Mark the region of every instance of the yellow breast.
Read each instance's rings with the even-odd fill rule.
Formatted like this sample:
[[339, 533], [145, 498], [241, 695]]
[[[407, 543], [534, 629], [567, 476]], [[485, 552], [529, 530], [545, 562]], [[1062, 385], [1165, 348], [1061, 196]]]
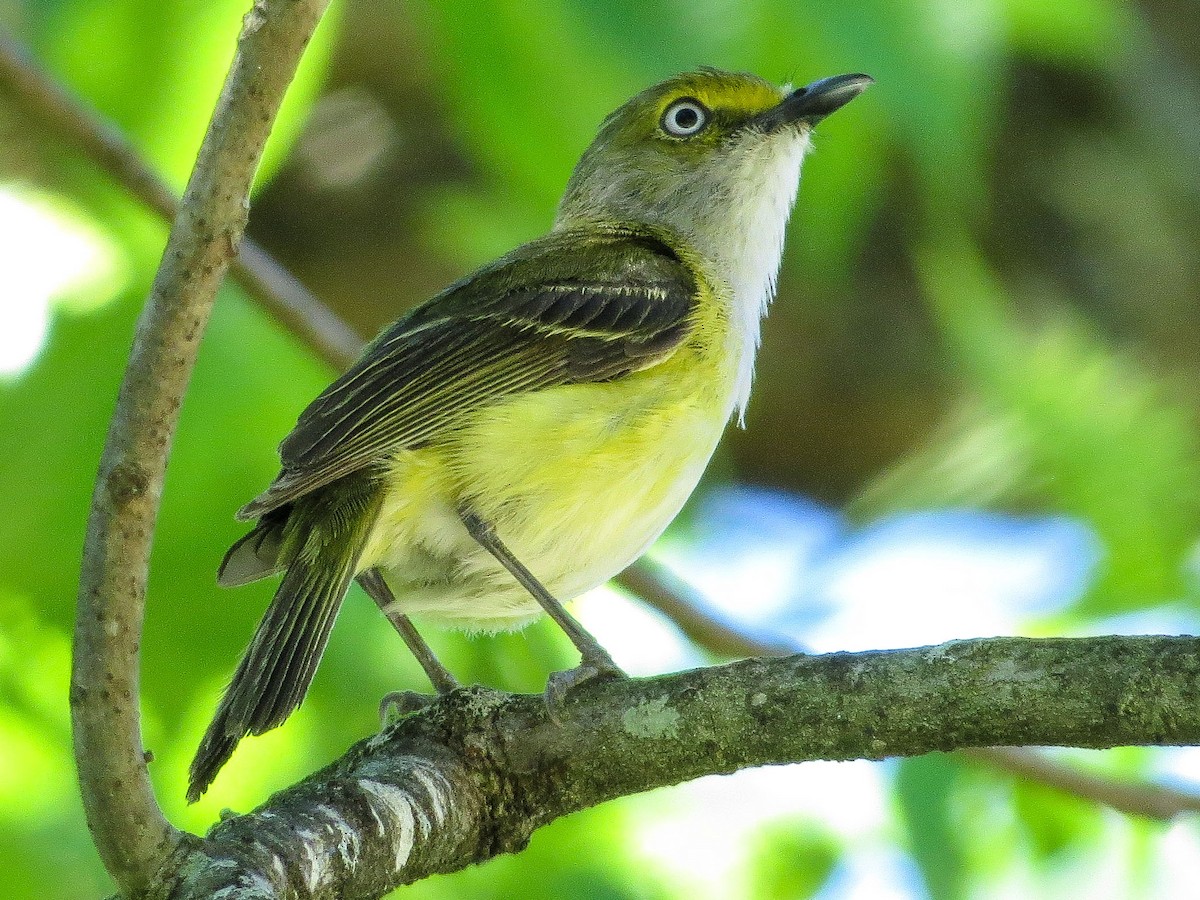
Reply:
[[518, 627], [540, 614], [540, 608], [493, 559], [467, 536], [454, 511], [462, 499], [488, 520], [515, 555], [560, 599], [570, 599], [606, 581], [642, 554], [673, 519], [695, 487], [716, 446], [732, 408], [739, 361], [731, 357], [725, 305], [701, 302], [691, 340], [660, 365], [604, 383], [568, 385], [516, 396], [475, 412], [438, 445], [402, 453], [394, 460], [381, 516], [359, 565], [384, 568], [404, 610], [437, 618], [471, 629], [494, 630]]

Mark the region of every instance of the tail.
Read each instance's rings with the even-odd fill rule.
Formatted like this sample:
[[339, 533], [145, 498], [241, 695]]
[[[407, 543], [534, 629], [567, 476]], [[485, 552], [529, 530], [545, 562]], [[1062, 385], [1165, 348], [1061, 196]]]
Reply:
[[278, 573], [285, 565], [280, 561], [284, 538], [293, 507], [288, 505], [264, 514], [252, 530], [232, 545], [226, 554], [218, 570], [217, 583], [223, 587], [240, 586]]
[[236, 670], [191, 765], [187, 800], [194, 803], [206, 789], [244, 736], [261, 734], [282, 724], [301, 703], [311, 683], [343, 599], [354, 576], [360, 554], [379, 507], [376, 496], [360, 489], [348, 497], [344, 485], [334, 484], [311, 502], [299, 502], [284, 525], [279, 557], [287, 572]]

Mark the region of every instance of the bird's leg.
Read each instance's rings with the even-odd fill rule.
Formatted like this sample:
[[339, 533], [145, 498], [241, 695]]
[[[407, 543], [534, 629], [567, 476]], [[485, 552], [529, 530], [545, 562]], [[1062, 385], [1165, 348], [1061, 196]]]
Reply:
[[[373, 599], [408, 647], [424, 670], [433, 686], [439, 695], [448, 693], [459, 687], [457, 680], [440, 662], [407, 616], [397, 610], [395, 598], [390, 588], [377, 569], [369, 569], [357, 575], [357, 580], [366, 593]], [[386, 722], [389, 712], [397, 709], [401, 714], [427, 705], [429, 698], [411, 691], [403, 691], [386, 694], [380, 704], [381, 721]]]
[[598, 676], [612, 676], [625, 677], [625, 673], [615, 664], [609, 655], [600, 645], [565, 609], [562, 605], [513, 554], [498, 537], [493, 526], [469, 508], [463, 507], [458, 512], [469, 534], [507, 569], [513, 576], [534, 598], [567, 635], [581, 654], [581, 665], [577, 669], [552, 676], [546, 690], [552, 706], [577, 684]]

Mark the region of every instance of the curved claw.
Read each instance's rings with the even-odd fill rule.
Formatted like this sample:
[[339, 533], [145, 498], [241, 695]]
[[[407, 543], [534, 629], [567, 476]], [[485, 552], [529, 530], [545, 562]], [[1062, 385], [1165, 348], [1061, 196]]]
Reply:
[[406, 690], [390, 692], [381, 698], [379, 706], [380, 729], [386, 728], [391, 722], [396, 721], [421, 710], [436, 701], [437, 697], [423, 694], [413, 691]]
[[559, 714], [565, 707], [569, 694], [584, 684], [598, 680], [617, 679], [625, 679], [629, 676], [609, 660], [607, 664], [583, 663], [574, 669], [552, 673], [548, 678], [544, 696], [547, 712], [550, 718], [556, 725], [561, 724], [561, 718]]

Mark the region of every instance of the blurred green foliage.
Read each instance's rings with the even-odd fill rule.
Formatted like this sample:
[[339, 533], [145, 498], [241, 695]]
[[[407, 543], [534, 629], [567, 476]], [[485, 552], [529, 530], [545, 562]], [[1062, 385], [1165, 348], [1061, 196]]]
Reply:
[[[652, 80], [701, 64], [751, 70], [782, 82], [866, 70], [879, 85], [824, 126], [807, 167], [745, 433], [730, 434], [714, 475], [767, 483], [847, 506], [863, 520], [897, 510], [952, 505], [1070, 513], [1092, 525], [1106, 552], [1095, 587], [1054, 626], [1080, 632], [1104, 629], [1097, 616], [1197, 601], [1186, 565], [1200, 535], [1200, 303], [1200, 50], [1193, 39], [1196, 7], [1184, 0], [1135, 6], [1104, 0], [777, 2], [750, 0], [434, 3], [363, 0], [336, 6], [313, 44], [276, 130], [259, 184], [250, 230], [366, 335], [471, 267], [546, 229], [568, 172], [605, 112]], [[0, 186], [31, 185], [107, 235], [123, 281], [88, 298], [57, 297], [49, 339], [33, 366], [0, 384], [0, 854], [6, 897], [99, 896], [108, 885], [91, 848], [73, 783], [66, 698], [74, 591], [93, 475], [134, 324], [165, 237], [163, 226], [7, 107], [0, 91]], [[145, 732], [161, 797], [173, 822], [202, 831], [224, 805], [244, 809], [375, 729], [377, 697], [396, 687], [421, 687], [420, 673], [367, 602], [351, 597], [309, 700], [287, 727], [244, 745], [208, 799], [185, 809], [182, 773], [219, 692], [269, 595], [270, 584], [218, 594], [212, 570], [239, 530], [230, 514], [275, 474], [274, 445], [331, 374], [231, 287], [222, 291], [183, 412], [154, 550], [143, 661]], [[31, 0], [0, 5], [0, 23], [28, 42], [45, 66], [123, 127], [171, 182], [182, 186], [228, 63], [246, 0]], [[1123, 823], [1040, 787], [1018, 786], [944, 756], [903, 762], [895, 771], [893, 841], [920, 876], [905, 888], [940, 900], [983, 895], [1019, 870], [1028, 895], [1064, 897], [1065, 872], [1098, 871], [1114, 846], [1128, 856], [1129, 895], [1162, 896], [1146, 861], [1161, 850], [1161, 829]], [[636, 841], [655, 796], [611, 804], [548, 826], [522, 855], [411, 888], [412, 897], [681, 897], [669, 867], [651, 868]], [[771, 821], [730, 851], [743, 862], [712, 895], [794, 899], [821, 894], [861, 849], [855, 839], [815, 820]], [[539, 626], [524, 634], [471, 641], [434, 631], [434, 646], [461, 678], [530, 691], [571, 658], [558, 634]], [[1141, 752], [1122, 771], [1143, 772], [1151, 756]]]
[[837, 838], [817, 824], [801, 820], [772, 823], [762, 828], [751, 856], [751, 877], [747, 896], [759, 900], [804, 900], [817, 894], [830, 878], [841, 855], [841, 846]]
[[940, 754], [929, 754], [922, 757], [901, 760], [894, 783], [895, 796], [909, 839], [910, 849], [923, 874], [931, 900], [946, 900], [963, 896], [967, 880], [959, 829], [953, 818], [956, 779], [958, 767], [948, 758]]

